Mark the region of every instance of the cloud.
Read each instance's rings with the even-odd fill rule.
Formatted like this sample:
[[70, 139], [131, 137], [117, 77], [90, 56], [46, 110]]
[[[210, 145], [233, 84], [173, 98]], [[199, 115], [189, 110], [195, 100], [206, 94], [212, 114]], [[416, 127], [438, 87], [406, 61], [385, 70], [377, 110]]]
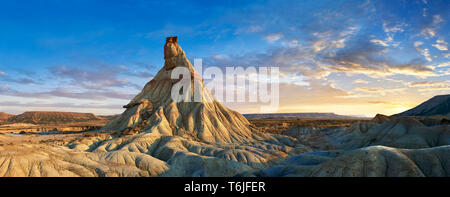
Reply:
[[387, 47], [388, 46], [390, 46], [388, 44], [381, 40], [372, 39], [371, 41], [370, 39], [371, 42], [379, 45]]
[[270, 34], [265, 36], [264, 38], [267, 42], [272, 43], [273, 43], [281, 39], [282, 37], [283, 39], [283, 34], [279, 33], [275, 34]]
[[120, 109], [123, 107], [120, 105], [105, 105], [96, 103], [80, 104], [69, 103], [61, 102], [50, 103], [32, 102], [23, 102], [3, 101], [5, 102], [0, 102], [0, 106], [7, 107], [18, 107], [29, 108], [33, 107], [48, 108], [69, 108], [90, 109]]
[[399, 103], [395, 103], [387, 101], [382, 101], [378, 100], [376, 101], [368, 101], [369, 104], [375, 104], [379, 105], [377, 104], [390, 105], [402, 106], [405, 104]]
[[446, 81], [426, 81], [412, 82], [408, 83], [408, 86], [416, 88], [420, 88], [417, 90], [420, 92], [441, 91], [446, 90], [450, 90], [450, 81], [448, 80], [444, 80]]
[[416, 50], [422, 54], [425, 58], [426, 60], [431, 62], [432, 60], [431, 56], [428, 49], [423, 49], [419, 47], [424, 44], [424, 43], [420, 41], [416, 41], [415, 43], [414, 41], [414, 46]]
[[368, 84], [369, 82], [365, 80], [361, 79], [356, 79], [358, 80], [354, 80], [353, 83], [356, 84]]
[[383, 29], [385, 33], [393, 33], [402, 32], [404, 31], [403, 26], [404, 28], [405, 24], [399, 24], [389, 27], [387, 23], [385, 21], [383, 24]]
[[374, 88], [362, 87], [358, 87], [354, 89], [355, 91], [370, 92], [379, 92], [384, 90], [380, 88]]
[[337, 51], [336, 53], [328, 56], [324, 56], [323, 59], [331, 66], [327, 67], [334, 72], [357, 73], [369, 75], [385, 76], [397, 74], [410, 75], [419, 77], [432, 76], [436, 75], [432, 69], [424, 65], [423, 62], [416, 60], [412, 60], [406, 63], [399, 63], [387, 57], [385, 49], [367, 40], [365, 36], [352, 40], [347, 47]]
[[441, 63], [435, 66], [438, 68], [441, 68], [450, 66], [450, 61], [448, 61], [446, 62]]
[[[383, 26], [382, 24], [383, 29], [386, 34], [387, 38], [386, 37], [386, 42], [382, 42], [384, 43], [388, 42], [389, 43], [394, 41], [394, 37], [396, 34], [404, 31], [404, 27], [408, 26], [407, 25], [403, 23], [399, 24], [396, 24], [392, 26], [390, 26], [385, 22], [383, 22]], [[377, 43], [380, 44], [382, 43]], [[397, 45], [396, 43], [395, 45]]]
[[5, 73], [3, 76], [1, 72], [0, 73], [0, 80], [4, 82], [17, 83], [17, 84], [32, 85], [40, 84], [40, 83], [30, 78], [26, 77], [14, 78], [10, 76], [9, 76]]
[[382, 88], [364, 87], [357, 87], [353, 89], [355, 91], [367, 93], [372, 94], [378, 94], [384, 96], [384, 95], [398, 93], [403, 91], [407, 89], [405, 88]]
[[38, 92], [23, 92], [15, 90], [11, 90], [8, 86], [7, 89], [3, 90], [2, 94], [11, 96], [29, 98], [47, 99], [52, 98], [58, 97], [76, 99], [97, 100], [120, 99], [129, 100], [135, 96], [135, 94], [123, 93], [111, 90], [107, 91], [90, 91], [76, 92], [72, 92], [62, 89], [58, 89], [50, 91]]
[[369, 104], [393, 104], [391, 102], [385, 101], [368, 101]]
[[421, 81], [417, 82], [412, 82], [408, 84], [412, 87], [428, 87], [433, 86], [442, 85], [447, 82], [449, 81], [436, 81], [438, 82], [430, 81]]
[[0, 92], [2, 92], [8, 90], [10, 86], [9, 84], [0, 84]]
[[424, 24], [424, 26], [421, 31], [421, 35], [425, 36], [425, 38], [430, 38], [436, 36], [437, 32], [436, 34], [437, 29], [441, 28], [438, 25], [444, 21], [440, 15], [436, 14], [437, 15], [433, 15], [433, 18], [431, 22]]
[[444, 85], [440, 86], [435, 86], [423, 88], [418, 90], [419, 92], [423, 92], [438, 91], [445, 91], [450, 90], [450, 85]]
[[62, 80], [69, 80], [72, 85], [79, 86], [87, 89], [91, 89], [102, 90], [112, 87], [136, 87], [130, 83], [128, 78], [120, 78], [119, 76], [122, 70], [124, 70], [119, 67], [99, 66], [93, 66], [89, 69], [85, 69], [69, 67], [65, 66], [55, 66], [50, 68], [50, 73], [54, 76]]
[[7, 76], [7, 74], [5, 72], [1, 71], [0, 72], [0, 76]]
[[438, 49], [442, 51], [447, 51], [448, 49], [447, 47], [448, 43], [443, 40], [438, 40], [437, 39], [436, 44], [431, 45]]

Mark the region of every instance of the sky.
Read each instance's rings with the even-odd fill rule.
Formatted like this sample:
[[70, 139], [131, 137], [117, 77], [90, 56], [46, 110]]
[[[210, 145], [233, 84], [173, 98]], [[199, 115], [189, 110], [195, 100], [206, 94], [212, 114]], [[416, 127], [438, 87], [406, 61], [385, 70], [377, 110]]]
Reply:
[[[372, 116], [378, 113], [389, 115], [404, 111], [436, 95], [450, 94], [449, 11], [449, 1], [430, 0], [366, 1], [337, 1], [333, 0], [277, 1], [154, 1], [132, 0], [80, 0], [6, 1], [0, 0], [0, 111], [17, 114], [27, 111], [57, 111], [90, 112], [103, 115], [122, 113], [123, 108], [164, 65], [163, 46], [167, 36], [179, 35], [179, 43], [191, 61], [195, 58], [202, 58], [205, 66], [279, 66], [281, 75], [279, 112], [332, 112], [345, 115]], [[243, 113], [258, 113], [260, 103], [225, 103], [231, 108]]]

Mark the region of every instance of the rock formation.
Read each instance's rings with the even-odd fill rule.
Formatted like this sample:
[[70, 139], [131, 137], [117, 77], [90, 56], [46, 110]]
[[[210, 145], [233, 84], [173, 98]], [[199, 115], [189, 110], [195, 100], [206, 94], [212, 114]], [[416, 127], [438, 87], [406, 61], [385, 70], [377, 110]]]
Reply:
[[[200, 78], [177, 42], [177, 37], [168, 37], [164, 46], [164, 56], [165, 62], [164, 66], [151, 81], [147, 83], [141, 92], [137, 95], [125, 106], [126, 110], [122, 115], [109, 122], [103, 129], [107, 131], [112, 130], [125, 134], [158, 132], [162, 135], [169, 136], [181, 136], [188, 137], [205, 142], [219, 142], [223, 143], [242, 142], [257, 140], [261, 140], [268, 137], [263, 134], [251, 131], [248, 120], [240, 114], [226, 107], [221, 103], [217, 101], [210, 91], [205, 88]], [[202, 98], [201, 102], [176, 102], [171, 97], [171, 91], [173, 86], [178, 80], [171, 79], [171, 71], [177, 67], [183, 67], [188, 69], [192, 77], [192, 83], [197, 79], [201, 86]], [[194, 95], [194, 86], [193, 84], [191, 90], [191, 95]]]

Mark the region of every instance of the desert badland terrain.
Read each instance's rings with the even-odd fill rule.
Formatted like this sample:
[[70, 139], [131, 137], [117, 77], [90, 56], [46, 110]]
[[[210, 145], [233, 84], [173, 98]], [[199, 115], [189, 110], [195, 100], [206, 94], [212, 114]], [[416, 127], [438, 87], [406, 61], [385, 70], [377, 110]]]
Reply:
[[[0, 133], [0, 176], [81, 176], [85, 177], [114, 176], [265, 176], [273, 177], [292, 176], [334, 176], [338, 177], [383, 176], [401, 177], [406, 176], [450, 176], [450, 154], [449, 95], [436, 97], [412, 110], [393, 116], [378, 115], [372, 119], [322, 119], [318, 118], [300, 119], [282, 117], [274, 118], [255, 117], [247, 119], [239, 113], [230, 109], [215, 99], [214, 95], [202, 85], [202, 102], [174, 102], [171, 97], [171, 88], [177, 81], [170, 78], [171, 72], [175, 67], [186, 67], [194, 77], [196, 72], [178, 43], [176, 37], [169, 37], [164, 47], [165, 64], [153, 79], [145, 85], [142, 91], [124, 106], [125, 112], [109, 121], [91, 114], [25, 113], [18, 116], [0, 114], [2, 120], [31, 126], [41, 124], [56, 125], [92, 122], [107, 124], [97, 130], [88, 132], [58, 133], [41, 132], [16, 135], [9, 133]], [[191, 80], [201, 80], [195, 77]]]

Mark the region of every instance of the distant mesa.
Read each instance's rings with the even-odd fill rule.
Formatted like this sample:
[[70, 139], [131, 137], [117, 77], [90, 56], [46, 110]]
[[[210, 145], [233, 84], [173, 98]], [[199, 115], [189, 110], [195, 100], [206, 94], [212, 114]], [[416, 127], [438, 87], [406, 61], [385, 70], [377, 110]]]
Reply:
[[299, 119], [358, 119], [362, 117], [340, 115], [333, 113], [268, 113], [266, 114], [244, 114], [244, 118], [245, 117], [249, 119]]
[[434, 116], [438, 115], [450, 117], [450, 95], [437, 95], [439, 96], [435, 96], [430, 99], [411, 109], [401, 113], [393, 115], [396, 116]]
[[14, 116], [13, 114], [9, 114], [4, 112], [0, 112], [0, 121], [5, 121], [10, 118]]
[[121, 115], [119, 114], [116, 114], [112, 115], [95, 115], [98, 117], [105, 120], [111, 120]]
[[18, 115], [8, 118], [8, 122], [15, 123], [20, 123], [43, 124], [50, 124], [50, 123], [54, 124], [63, 123], [78, 122], [94, 120], [100, 120], [102, 119], [91, 113], [84, 113], [66, 112], [62, 112], [40, 111], [29, 111]]

